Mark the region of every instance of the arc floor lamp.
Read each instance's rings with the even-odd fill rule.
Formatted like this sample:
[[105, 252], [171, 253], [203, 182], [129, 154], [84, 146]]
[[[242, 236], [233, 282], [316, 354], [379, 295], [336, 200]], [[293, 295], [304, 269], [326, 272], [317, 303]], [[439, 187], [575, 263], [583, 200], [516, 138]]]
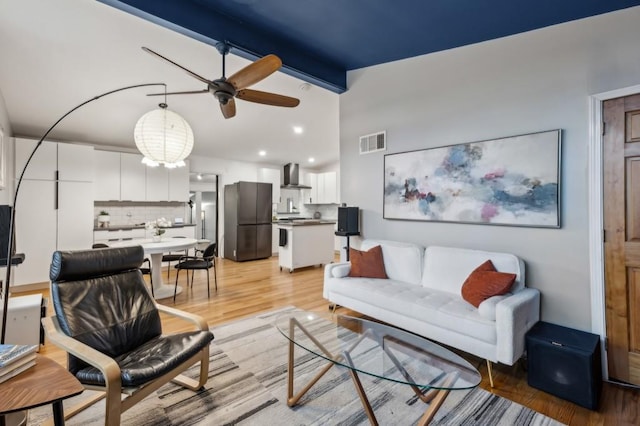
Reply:
[[[39, 140], [27, 160], [16, 183], [11, 212], [10, 217], [7, 253], [7, 260], [5, 280], [0, 290], [0, 295], [3, 299], [2, 326], [0, 337], [0, 345], [5, 343], [8, 308], [9, 290], [11, 277], [12, 263], [12, 256], [15, 249], [14, 244], [15, 224], [17, 201], [21, 184], [26, 171], [34, 155], [51, 131], [64, 119], [75, 111], [92, 102], [109, 95], [123, 91], [133, 89], [152, 86], [164, 86], [166, 94], [166, 83], [146, 83], [123, 87], [103, 93], [85, 101], [74, 107], [59, 118], [44, 134]], [[184, 144], [188, 145], [188, 150], [183, 150], [184, 157], [188, 156], [191, 150], [193, 143], [193, 135], [190, 128], [182, 137], [184, 137]], [[165, 159], [151, 158], [156, 163], [165, 163], [165, 167], [172, 167], [176, 161], [162, 161]], [[158, 123], [159, 126], [167, 126], [170, 124], [161, 120]], [[162, 104], [160, 107], [166, 111], [166, 104]], [[163, 136], [170, 136], [165, 133]]]

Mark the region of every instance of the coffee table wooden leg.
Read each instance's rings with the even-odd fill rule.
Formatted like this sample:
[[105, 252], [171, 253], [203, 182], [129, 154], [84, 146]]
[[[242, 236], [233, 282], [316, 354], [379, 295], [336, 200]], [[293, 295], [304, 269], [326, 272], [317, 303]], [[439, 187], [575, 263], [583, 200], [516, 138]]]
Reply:
[[311, 339], [317, 347], [323, 351], [328, 357], [338, 361], [343, 357], [341, 356], [335, 357], [296, 320], [292, 318], [290, 321], [289, 337], [288, 364], [288, 383], [287, 402], [288, 406], [295, 406], [301, 397], [305, 395], [314, 384], [335, 365], [334, 362], [329, 361], [328, 363], [301, 391], [294, 395], [294, 351], [295, 347], [294, 343], [294, 335], [296, 327]]
[[437, 391], [436, 390], [428, 408], [420, 419], [417, 424], [420, 426], [425, 426], [429, 424], [433, 419], [435, 415], [443, 403], [448, 394], [449, 394], [449, 390], [442, 389]]
[[354, 370], [350, 369], [349, 368], [349, 372], [353, 381], [362, 404], [365, 412], [372, 426], [378, 426], [378, 423], [372, 408], [367, 397], [363, 387], [357, 374]]

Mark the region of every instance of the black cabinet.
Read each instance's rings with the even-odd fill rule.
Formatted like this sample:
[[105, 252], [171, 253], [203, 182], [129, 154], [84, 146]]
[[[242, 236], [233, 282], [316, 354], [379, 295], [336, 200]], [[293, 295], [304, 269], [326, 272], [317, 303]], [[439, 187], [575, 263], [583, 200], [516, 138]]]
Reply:
[[528, 364], [528, 385], [593, 410], [597, 409], [600, 397], [602, 382], [600, 344], [600, 336], [541, 321], [535, 324], [526, 335], [527, 358]]

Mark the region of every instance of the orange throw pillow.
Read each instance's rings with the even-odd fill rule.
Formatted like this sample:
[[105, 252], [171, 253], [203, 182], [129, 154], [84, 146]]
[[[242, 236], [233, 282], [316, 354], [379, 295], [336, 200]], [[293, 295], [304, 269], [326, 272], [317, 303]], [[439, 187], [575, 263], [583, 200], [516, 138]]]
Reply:
[[351, 248], [349, 250], [349, 256], [351, 267], [349, 277], [356, 277], [379, 278], [384, 279], [388, 278], [384, 266], [382, 251], [382, 247], [378, 245], [367, 251], [361, 251]]
[[511, 273], [507, 273], [497, 272], [491, 260], [487, 260], [470, 274], [465, 281], [461, 289], [461, 293], [464, 300], [473, 305], [477, 308], [483, 301], [491, 297], [504, 294], [508, 292], [515, 281], [516, 275]]

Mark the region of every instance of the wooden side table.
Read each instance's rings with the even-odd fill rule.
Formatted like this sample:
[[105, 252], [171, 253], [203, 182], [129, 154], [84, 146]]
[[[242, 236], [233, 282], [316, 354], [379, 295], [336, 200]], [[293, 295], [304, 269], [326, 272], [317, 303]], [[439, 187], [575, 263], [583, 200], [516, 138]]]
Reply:
[[0, 425], [4, 425], [4, 415], [14, 412], [29, 409], [48, 404], [52, 404], [54, 422], [55, 426], [64, 425], [63, 400], [81, 393], [84, 389], [81, 383], [61, 365], [46, 357], [37, 354], [36, 365], [21, 373], [5, 382], [0, 383]]

